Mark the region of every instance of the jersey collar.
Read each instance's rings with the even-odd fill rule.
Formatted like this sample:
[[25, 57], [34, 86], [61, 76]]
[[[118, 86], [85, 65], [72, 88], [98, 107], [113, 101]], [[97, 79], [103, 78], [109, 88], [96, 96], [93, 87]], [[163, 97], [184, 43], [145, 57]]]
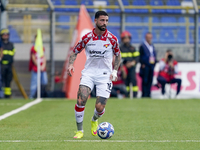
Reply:
[[[106, 29], [103, 35], [102, 35], [100, 40], [106, 41], [107, 33], [108, 33], [107, 29]], [[93, 40], [98, 40], [98, 37], [96, 33], [94, 32], [95, 28], [94, 27], [93, 32], [92, 30], [94, 37], [93, 35]]]

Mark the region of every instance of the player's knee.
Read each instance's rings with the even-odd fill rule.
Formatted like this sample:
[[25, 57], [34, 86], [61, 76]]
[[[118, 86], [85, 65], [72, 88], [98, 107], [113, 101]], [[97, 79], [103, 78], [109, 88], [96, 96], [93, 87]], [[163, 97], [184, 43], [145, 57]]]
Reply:
[[77, 104], [80, 106], [85, 106], [86, 102], [86, 100], [83, 100], [79, 98], [77, 100]]

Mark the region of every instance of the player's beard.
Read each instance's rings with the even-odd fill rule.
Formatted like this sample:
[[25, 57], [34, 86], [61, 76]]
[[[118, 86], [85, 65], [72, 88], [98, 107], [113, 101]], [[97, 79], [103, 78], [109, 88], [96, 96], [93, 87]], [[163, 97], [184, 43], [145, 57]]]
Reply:
[[96, 25], [100, 31], [105, 31], [106, 29], [106, 25], [99, 26], [97, 23]]

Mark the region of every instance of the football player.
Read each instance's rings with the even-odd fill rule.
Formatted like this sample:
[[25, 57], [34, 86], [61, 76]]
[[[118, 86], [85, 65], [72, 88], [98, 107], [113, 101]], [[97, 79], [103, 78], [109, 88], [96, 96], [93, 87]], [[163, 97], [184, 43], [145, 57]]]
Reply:
[[[96, 27], [90, 32], [83, 36], [81, 40], [78, 42], [70, 56], [68, 71], [68, 75], [72, 76], [72, 72], [74, 72], [74, 68], [73, 64], [76, 58], [78, 53], [79, 53], [85, 48], [87, 59], [85, 64], [85, 68], [82, 71], [82, 75], [77, 96], [77, 103], [75, 106], [75, 114], [77, 126], [77, 131], [74, 138], [83, 138], [83, 121], [85, 105], [90, 94], [95, 84], [96, 86], [96, 95], [97, 97], [95, 107], [94, 114], [91, 120], [91, 132], [93, 136], [97, 136], [98, 119], [105, 113], [105, 109], [106, 103], [110, 95], [112, 87], [112, 81], [117, 81], [117, 71], [121, 61], [120, 51], [119, 47], [118, 40], [114, 35], [107, 30], [108, 18], [108, 14], [104, 11], [98, 11], [95, 15], [95, 20]], [[115, 62], [113, 67], [112, 64], [113, 55], [115, 55]]]

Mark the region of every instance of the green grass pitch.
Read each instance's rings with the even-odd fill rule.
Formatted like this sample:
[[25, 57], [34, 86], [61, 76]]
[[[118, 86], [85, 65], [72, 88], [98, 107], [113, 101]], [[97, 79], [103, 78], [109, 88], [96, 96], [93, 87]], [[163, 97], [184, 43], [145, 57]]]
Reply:
[[[0, 150], [80, 150], [132, 150], [200, 150], [200, 100], [164, 100], [142, 99], [136, 99], [132, 100], [128, 99], [119, 100], [110, 98], [107, 103], [106, 110], [104, 116], [99, 119], [99, 123], [106, 121], [111, 123], [114, 126], [115, 132], [112, 138], [108, 140], [101, 140], [98, 136], [93, 137], [90, 132], [90, 120], [94, 111], [95, 99], [89, 99], [86, 105], [84, 120], [84, 137], [80, 140], [73, 139], [74, 133], [76, 130], [76, 126], [74, 112], [74, 106], [77, 101], [62, 99], [45, 99], [40, 103], [5, 119], [0, 121]], [[19, 107], [31, 101], [21, 100], [0, 100], [0, 115], [10, 111]]]

